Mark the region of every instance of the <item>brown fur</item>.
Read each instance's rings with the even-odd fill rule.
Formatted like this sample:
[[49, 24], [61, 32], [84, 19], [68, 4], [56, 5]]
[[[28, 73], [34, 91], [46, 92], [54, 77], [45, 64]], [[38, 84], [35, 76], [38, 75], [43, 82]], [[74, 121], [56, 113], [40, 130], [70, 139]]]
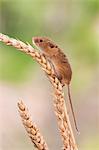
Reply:
[[63, 86], [67, 85], [68, 87], [68, 95], [69, 99], [72, 112], [74, 120], [75, 126], [78, 132], [78, 130], [76, 122], [75, 115], [73, 109], [72, 101], [71, 100], [70, 90], [69, 86], [72, 76], [72, 72], [71, 67], [66, 56], [60, 48], [53, 42], [48, 38], [44, 37], [33, 37], [33, 42], [42, 52], [48, 59], [51, 63], [53, 67], [55, 74], [59, 80], [62, 84]]
[[66, 56], [62, 51], [57, 45], [47, 38], [43, 37], [34, 37], [33, 40], [37, 47], [39, 47], [42, 51], [43, 54], [49, 58], [52, 63], [54, 67], [55, 71], [57, 77], [63, 85], [70, 84], [71, 79], [72, 75], [72, 71], [70, 65]]

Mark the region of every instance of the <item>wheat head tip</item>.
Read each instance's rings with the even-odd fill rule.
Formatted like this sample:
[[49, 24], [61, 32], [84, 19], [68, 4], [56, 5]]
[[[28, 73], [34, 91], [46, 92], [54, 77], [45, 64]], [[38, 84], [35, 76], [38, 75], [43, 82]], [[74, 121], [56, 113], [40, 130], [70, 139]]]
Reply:
[[40, 131], [35, 123], [33, 123], [30, 115], [29, 115], [27, 107], [25, 105], [21, 99], [17, 104], [18, 105], [18, 109], [21, 119], [26, 130], [28, 134], [28, 135], [30, 138], [35, 147], [39, 150], [48, 150], [48, 147], [43, 137], [40, 132]]

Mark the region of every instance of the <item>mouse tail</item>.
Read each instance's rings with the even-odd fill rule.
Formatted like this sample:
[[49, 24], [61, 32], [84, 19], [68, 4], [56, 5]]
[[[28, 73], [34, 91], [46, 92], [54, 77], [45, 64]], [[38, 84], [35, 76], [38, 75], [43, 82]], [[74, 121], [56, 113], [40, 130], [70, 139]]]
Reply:
[[68, 83], [67, 87], [68, 85], [68, 94], [70, 105], [73, 117], [74, 121], [75, 127], [78, 133], [79, 133], [79, 131], [77, 125], [75, 114], [73, 108], [72, 100], [71, 100], [70, 87]]

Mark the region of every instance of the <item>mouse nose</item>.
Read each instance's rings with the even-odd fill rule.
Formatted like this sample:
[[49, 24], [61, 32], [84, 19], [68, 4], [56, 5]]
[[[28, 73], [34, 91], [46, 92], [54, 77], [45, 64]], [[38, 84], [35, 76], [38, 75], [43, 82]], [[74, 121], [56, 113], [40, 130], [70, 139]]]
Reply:
[[37, 37], [33, 37], [32, 40], [36, 43], [40, 42], [39, 41], [39, 38]]
[[36, 38], [34, 39], [37, 44], [39, 41], [39, 40], [40, 39]]

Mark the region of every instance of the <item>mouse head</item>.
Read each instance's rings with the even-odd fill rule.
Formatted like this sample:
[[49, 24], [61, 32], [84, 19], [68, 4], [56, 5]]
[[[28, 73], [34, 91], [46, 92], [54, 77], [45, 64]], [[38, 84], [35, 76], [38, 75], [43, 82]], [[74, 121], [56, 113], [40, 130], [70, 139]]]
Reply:
[[57, 47], [51, 40], [46, 37], [33, 37], [32, 40], [33, 44], [37, 46], [39, 48], [44, 51], [48, 50], [52, 51], [50, 50], [53, 50], [53, 48], [57, 48]]

